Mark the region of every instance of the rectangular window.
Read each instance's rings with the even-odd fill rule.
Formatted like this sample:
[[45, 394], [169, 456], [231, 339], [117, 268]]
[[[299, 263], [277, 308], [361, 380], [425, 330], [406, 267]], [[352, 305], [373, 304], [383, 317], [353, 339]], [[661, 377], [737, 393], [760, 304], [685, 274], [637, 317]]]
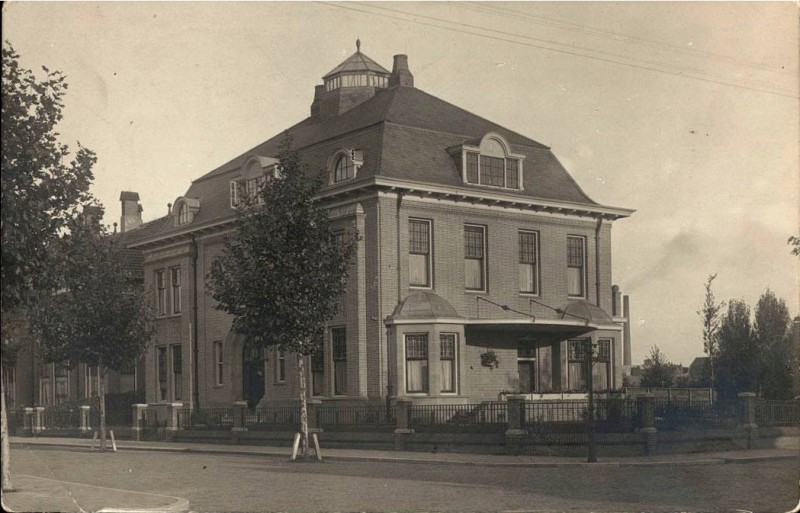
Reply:
[[334, 369], [334, 395], [347, 395], [347, 359], [346, 336], [346, 328], [335, 328], [331, 330], [332, 340], [332, 353]]
[[478, 153], [466, 153], [466, 168], [467, 172], [466, 174], [468, 183], [479, 183], [478, 172]]
[[588, 339], [568, 340], [568, 388], [572, 391], [586, 391], [587, 387], [586, 378], [586, 362]]
[[519, 288], [520, 292], [532, 294], [538, 294], [538, 233], [529, 231], [520, 231], [518, 235], [519, 241]]
[[465, 237], [465, 288], [469, 290], [482, 291], [486, 290], [485, 283], [485, 227], [481, 226], [466, 225], [464, 229]]
[[64, 364], [58, 363], [60, 364], [55, 364], [55, 404], [62, 404], [68, 401], [69, 397], [69, 368]]
[[285, 383], [286, 379], [286, 352], [281, 350], [276, 350], [276, 367], [275, 374], [277, 383]]
[[455, 393], [457, 390], [457, 334], [440, 334], [440, 392], [445, 393]]
[[612, 340], [608, 339], [600, 339], [598, 342], [597, 353], [593, 365], [593, 386], [594, 390], [608, 390], [612, 388], [611, 377], [612, 377], [611, 366], [611, 354]]
[[171, 268], [172, 296], [172, 310], [173, 314], [177, 314], [181, 312], [181, 270], [179, 267]]
[[480, 160], [480, 180], [481, 184], [501, 187], [505, 187], [504, 172], [504, 158], [485, 156], [487, 155], [481, 155]]
[[87, 365], [84, 368], [84, 394], [85, 398], [91, 398], [99, 395], [99, 367]]
[[428, 338], [427, 334], [417, 334], [415, 335], [406, 335], [406, 393], [428, 393]]
[[224, 360], [222, 342], [220, 341], [216, 341], [213, 343], [214, 359], [215, 364], [214, 371], [215, 386], [222, 386], [224, 382], [223, 374], [224, 366]]
[[324, 346], [320, 345], [317, 349], [311, 356], [312, 396], [323, 396], [325, 392], [325, 357]]
[[431, 221], [413, 219], [409, 221], [409, 286], [431, 287]]
[[40, 366], [39, 383], [39, 406], [47, 406], [52, 404], [52, 381], [50, 372], [52, 367], [48, 364]]
[[235, 181], [230, 181], [230, 204], [231, 208], [235, 208], [239, 206], [240, 201], [239, 200], [239, 184]]
[[585, 281], [585, 238], [577, 236], [570, 236], [566, 239], [568, 244], [567, 251], [567, 267], [568, 295], [574, 297], [585, 297], [586, 293]]
[[168, 381], [167, 358], [167, 346], [157, 346], [157, 356], [156, 360], [157, 372], [156, 370], [158, 401], [166, 401], [168, 397]]
[[519, 161], [515, 159], [506, 159], [506, 187], [508, 188], [519, 189]]
[[179, 345], [172, 345], [172, 387], [173, 389], [172, 400], [182, 400], [182, 347]]
[[167, 300], [166, 277], [164, 270], [159, 270], [155, 272], [156, 292], [156, 302], [158, 315], [166, 315], [167, 311]]

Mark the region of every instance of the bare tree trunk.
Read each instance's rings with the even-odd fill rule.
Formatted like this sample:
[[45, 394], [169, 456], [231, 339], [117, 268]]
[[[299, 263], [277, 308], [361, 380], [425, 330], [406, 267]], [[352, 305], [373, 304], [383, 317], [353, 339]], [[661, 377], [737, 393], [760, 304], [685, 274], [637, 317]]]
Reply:
[[98, 363], [99, 396], [100, 426], [100, 451], [106, 451], [106, 439], [107, 437], [106, 432], [105, 399], [105, 369], [101, 362]]
[[306, 459], [309, 455], [309, 434], [308, 421], [307, 398], [307, 383], [305, 371], [305, 358], [303, 354], [298, 351], [297, 355], [299, 380], [300, 386], [301, 412], [301, 443], [300, 456]]
[[14, 490], [11, 482], [10, 467], [10, 449], [6, 406], [4, 381], [2, 379], [2, 365], [0, 365], [0, 398], [2, 410], [0, 413], [0, 436], [2, 439], [2, 492], [9, 492]]

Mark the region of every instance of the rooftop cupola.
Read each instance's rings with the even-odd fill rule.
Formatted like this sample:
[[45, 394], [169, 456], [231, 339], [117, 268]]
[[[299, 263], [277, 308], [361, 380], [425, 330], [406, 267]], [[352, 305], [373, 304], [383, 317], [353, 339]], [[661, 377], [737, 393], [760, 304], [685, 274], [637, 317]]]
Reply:
[[388, 85], [391, 73], [373, 60], [361, 52], [361, 40], [356, 40], [356, 52], [323, 77], [323, 86], [316, 86], [314, 102], [311, 107], [311, 115], [315, 117], [328, 118], [341, 114], [372, 97], [378, 90], [385, 89]]

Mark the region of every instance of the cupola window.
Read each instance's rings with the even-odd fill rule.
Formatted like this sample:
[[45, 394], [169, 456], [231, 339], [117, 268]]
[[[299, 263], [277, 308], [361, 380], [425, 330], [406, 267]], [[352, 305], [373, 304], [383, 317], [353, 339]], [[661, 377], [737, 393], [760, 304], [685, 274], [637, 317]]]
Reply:
[[522, 163], [524, 156], [514, 154], [508, 151], [509, 145], [497, 134], [487, 134], [477, 146], [468, 144], [455, 148], [457, 156], [461, 157], [462, 178], [465, 183], [518, 190], [522, 188]]

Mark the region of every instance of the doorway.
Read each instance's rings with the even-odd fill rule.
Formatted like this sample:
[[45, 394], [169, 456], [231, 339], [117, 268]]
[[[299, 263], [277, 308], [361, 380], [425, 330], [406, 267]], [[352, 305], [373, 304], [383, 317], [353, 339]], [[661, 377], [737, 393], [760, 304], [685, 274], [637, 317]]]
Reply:
[[246, 401], [250, 409], [255, 408], [264, 395], [265, 391], [265, 382], [264, 353], [263, 349], [248, 341], [243, 348], [242, 363], [242, 388], [243, 400]]

